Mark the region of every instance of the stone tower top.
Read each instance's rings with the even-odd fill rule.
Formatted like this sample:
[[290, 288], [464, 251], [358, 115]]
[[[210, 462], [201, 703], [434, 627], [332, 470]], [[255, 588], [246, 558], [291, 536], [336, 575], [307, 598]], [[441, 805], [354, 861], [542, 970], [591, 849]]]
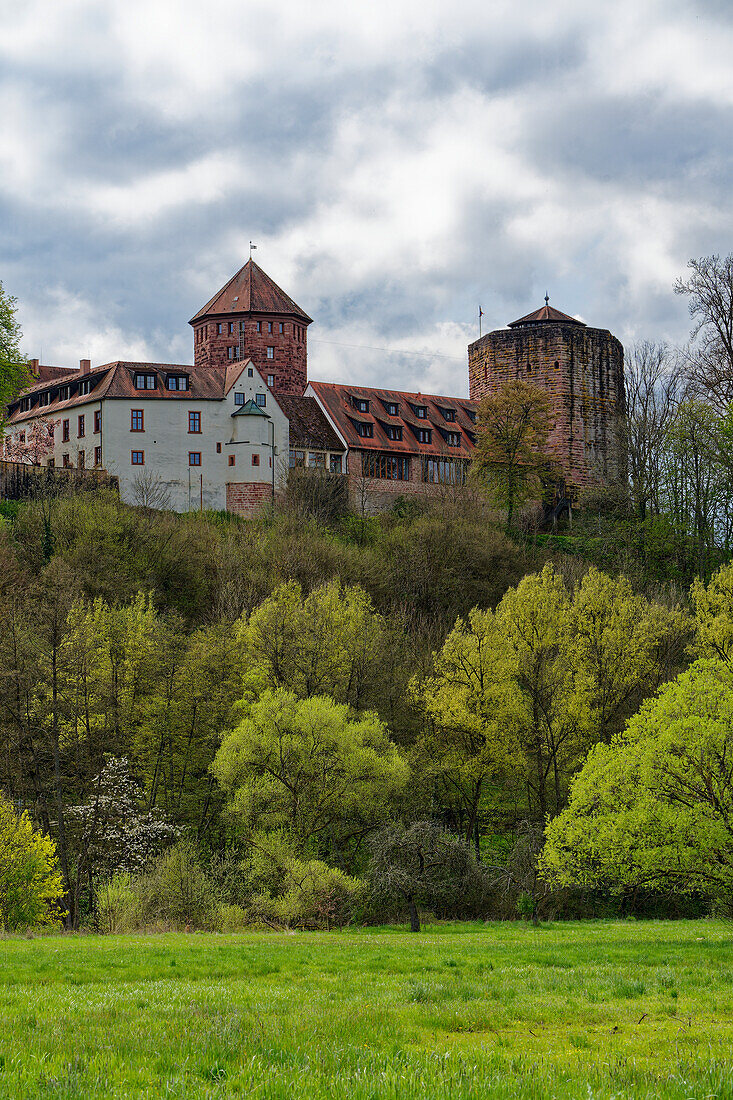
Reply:
[[312, 319], [251, 259], [197, 312], [190, 322], [194, 330], [194, 361], [196, 366], [224, 366], [232, 360], [250, 358], [266, 378], [269, 386], [275, 393], [302, 394], [307, 384], [307, 328]]

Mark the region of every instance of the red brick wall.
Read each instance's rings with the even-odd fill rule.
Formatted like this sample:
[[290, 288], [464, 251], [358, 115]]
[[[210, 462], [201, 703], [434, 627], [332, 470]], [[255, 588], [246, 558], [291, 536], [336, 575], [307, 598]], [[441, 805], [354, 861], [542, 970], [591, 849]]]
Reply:
[[[273, 392], [278, 393], [302, 395], [307, 383], [307, 326], [286, 315], [229, 314], [209, 319], [194, 326], [194, 362], [196, 366], [225, 366], [231, 362], [228, 356], [228, 347], [240, 347], [240, 335], [243, 335], [243, 357], [251, 359], [265, 377], [269, 374], [274, 376]], [[274, 359], [267, 359], [267, 347], [274, 347]], [[240, 324], [243, 320], [245, 328], [244, 334], [240, 334]], [[220, 335], [217, 330], [218, 324], [222, 324], [224, 330]], [[268, 323], [272, 323], [273, 333], [268, 333]], [[257, 332], [257, 322], [261, 323], [262, 332]], [[279, 328], [281, 322], [284, 330], [281, 335]], [[232, 334], [228, 331], [230, 323], [233, 328]]]
[[247, 516], [253, 515], [263, 507], [272, 503], [272, 486], [266, 483], [243, 483], [226, 483], [226, 509], [231, 512]]
[[384, 478], [366, 478], [362, 476], [362, 451], [350, 450], [348, 458], [349, 497], [352, 507], [359, 513], [364, 512], [370, 514], [390, 509], [398, 497], [403, 496], [408, 497], [417, 495], [427, 497], [451, 495], [465, 492], [465, 487], [453, 486], [422, 481], [422, 454], [413, 454], [409, 456], [409, 480], [393, 480]]
[[469, 392], [472, 399], [479, 400], [511, 380], [519, 378], [543, 387], [550, 396], [554, 414], [554, 427], [550, 435], [550, 444], [571, 486], [577, 489], [599, 483], [623, 480], [626, 474], [626, 456], [621, 435], [621, 417], [625, 408], [623, 373], [623, 347], [609, 331], [559, 323], [544, 323], [491, 332], [469, 346]]

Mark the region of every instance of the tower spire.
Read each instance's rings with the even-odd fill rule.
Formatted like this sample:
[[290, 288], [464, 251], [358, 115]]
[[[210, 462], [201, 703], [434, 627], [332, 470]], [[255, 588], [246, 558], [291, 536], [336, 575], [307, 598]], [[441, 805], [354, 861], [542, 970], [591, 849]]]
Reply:
[[550, 305], [549, 304], [549, 295], [547, 291], [546, 290], [545, 298], [544, 298], [546, 306]]

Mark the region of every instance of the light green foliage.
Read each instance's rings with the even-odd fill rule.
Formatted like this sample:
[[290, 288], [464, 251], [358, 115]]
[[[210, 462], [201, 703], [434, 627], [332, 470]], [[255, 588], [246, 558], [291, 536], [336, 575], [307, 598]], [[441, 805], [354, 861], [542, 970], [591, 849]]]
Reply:
[[717, 571], [707, 585], [698, 579], [692, 585], [690, 595], [695, 614], [696, 636], [691, 650], [695, 655], [715, 657], [729, 665], [733, 657], [733, 563], [728, 563]]
[[376, 715], [369, 712], [355, 716], [348, 707], [322, 695], [300, 700], [293, 692], [281, 689], [265, 691], [249, 708], [237, 728], [225, 736], [214, 763], [214, 773], [229, 796], [231, 815], [248, 830], [286, 829], [301, 845], [323, 835], [338, 836], [342, 841], [365, 832], [388, 813], [392, 801], [408, 780], [407, 766]]
[[264, 933], [22, 939], [0, 941], [0, 989], [5, 1007], [0, 1039], [0, 1096], [4, 1100], [103, 1097], [107, 1100], [129, 1100], [133, 1097], [261, 1097], [295, 1100], [545, 1100], [684, 1100], [732, 1096], [731, 926], [720, 921], [563, 922], [536, 930], [519, 923], [428, 925], [419, 938], [395, 928], [347, 929], [329, 933]]
[[161, 924], [178, 928], [211, 928], [215, 926], [221, 898], [216, 886], [204, 868], [196, 845], [188, 840], [181, 840], [161, 854], [145, 872], [131, 881], [132, 889], [138, 900], [141, 922], [146, 925]]
[[61, 911], [56, 906], [64, 892], [56, 860], [56, 846], [51, 839], [35, 830], [27, 814], [17, 815], [11, 802], [0, 795], [0, 929], [12, 930], [58, 924]]
[[364, 887], [362, 882], [319, 860], [297, 858], [288, 837], [276, 833], [254, 837], [249, 863], [246, 868], [253, 893], [247, 912], [252, 922], [307, 929], [342, 927], [351, 919], [354, 907], [363, 895]]
[[380, 682], [380, 658], [387, 644], [387, 632], [383, 617], [375, 612], [371, 600], [364, 590], [358, 586], [342, 587], [336, 579], [304, 596], [299, 583], [292, 581], [282, 585], [240, 624], [239, 633], [248, 667], [247, 682], [256, 692], [263, 686], [287, 688], [300, 696], [327, 695], [338, 701], [360, 709], [375, 698], [375, 688]]
[[597, 745], [574, 781], [568, 807], [548, 825], [542, 863], [546, 875], [560, 885], [666, 888], [730, 898], [733, 879], [733, 683], [726, 663], [704, 658], [663, 688], [657, 699], [649, 700], [610, 745]]
[[22, 335], [15, 315], [16, 299], [7, 293], [0, 282], [0, 431], [4, 423], [6, 406], [30, 379], [27, 364], [20, 353], [19, 342]]
[[624, 579], [614, 580], [591, 568], [573, 593], [549, 564], [540, 574], [527, 576], [505, 594], [496, 611], [473, 610], [466, 621], [459, 620], [434, 660], [434, 676], [413, 682], [413, 690], [435, 726], [428, 740], [433, 749], [435, 765], [462, 806], [467, 838], [478, 821], [482, 796], [497, 785], [515, 792], [515, 798], [541, 820], [564, 805], [569, 776], [581, 765], [585, 751], [598, 740], [608, 739], [647, 693], [655, 689], [668, 672], [671, 658], [688, 628], [684, 616], [638, 596]]

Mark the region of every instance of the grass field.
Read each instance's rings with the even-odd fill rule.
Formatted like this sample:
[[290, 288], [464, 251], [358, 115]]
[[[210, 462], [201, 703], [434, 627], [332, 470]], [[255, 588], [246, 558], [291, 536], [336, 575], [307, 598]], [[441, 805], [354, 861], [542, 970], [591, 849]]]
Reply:
[[540, 927], [510, 924], [430, 926], [420, 937], [393, 928], [327, 933], [5, 939], [0, 944], [0, 1097], [139, 1097], [375, 1098], [578, 1097], [733, 1098], [733, 926], [722, 921], [626, 923], [585, 922]]

